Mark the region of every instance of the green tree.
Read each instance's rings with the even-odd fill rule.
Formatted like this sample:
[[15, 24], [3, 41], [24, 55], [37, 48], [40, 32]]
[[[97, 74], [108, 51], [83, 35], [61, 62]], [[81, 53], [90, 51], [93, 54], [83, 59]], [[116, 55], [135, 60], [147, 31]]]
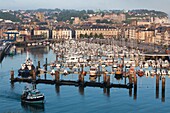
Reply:
[[84, 35], [82, 34], [80, 34], [80, 38], [84, 38]]
[[98, 19], [97, 18], [96, 23], [101, 23], [100, 19]]
[[98, 38], [98, 34], [96, 33], [95, 32], [94, 38]]
[[86, 38], [88, 38], [88, 36], [86, 32], [84, 36]]
[[102, 33], [100, 33], [98, 37], [101, 39], [105, 38], [104, 37]]
[[91, 39], [93, 37], [93, 33], [91, 32], [89, 36]]

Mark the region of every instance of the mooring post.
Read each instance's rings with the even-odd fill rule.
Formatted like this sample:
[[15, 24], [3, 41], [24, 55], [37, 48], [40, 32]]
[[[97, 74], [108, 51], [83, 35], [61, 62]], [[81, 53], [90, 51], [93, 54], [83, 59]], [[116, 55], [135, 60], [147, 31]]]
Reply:
[[159, 98], [159, 76], [160, 75], [156, 74], [156, 98]]
[[86, 72], [84, 70], [81, 75], [81, 81], [84, 85], [84, 76], [86, 76]]
[[33, 81], [36, 81], [36, 73], [34, 69], [33, 72], [33, 76], [32, 77]]
[[136, 100], [137, 96], [137, 77], [138, 76], [134, 75], [134, 100]]
[[58, 54], [56, 54], [56, 62], [58, 62]]
[[45, 64], [45, 69], [47, 72], [47, 59], [46, 57]]
[[60, 86], [56, 84], [55, 87], [56, 93], [59, 94], [60, 90]]
[[[131, 86], [132, 82], [132, 74], [129, 74], [129, 83]], [[129, 95], [131, 98], [132, 94], [132, 88], [130, 88], [129, 91]]]
[[59, 76], [59, 72], [57, 71], [55, 71], [55, 81], [58, 82], [59, 82], [60, 78]]
[[79, 86], [79, 93], [82, 95], [84, 95], [84, 86]]
[[165, 102], [165, 77], [163, 77], [162, 80], [162, 102]]
[[129, 84], [132, 84], [132, 74], [129, 74]]
[[134, 87], [137, 87], [137, 77], [138, 76], [134, 75]]
[[14, 80], [14, 70], [11, 70], [10, 72], [11, 78], [11, 82], [15, 81]]
[[106, 82], [106, 73], [104, 71], [103, 76], [103, 81], [105, 85]]
[[98, 76], [98, 82], [100, 82], [100, 76], [102, 75]]
[[81, 72], [83, 72], [83, 67], [84, 67], [82, 63], [81, 65]]
[[107, 88], [107, 95], [109, 98], [110, 94], [110, 88]]
[[109, 89], [110, 85], [110, 75], [107, 75], [107, 86]]
[[78, 81], [81, 82], [82, 79], [81, 72], [78, 77]]
[[38, 68], [40, 68], [40, 61], [38, 61]]
[[103, 93], [106, 94], [107, 92], [107, 90], [105, 86], [103, 89]]

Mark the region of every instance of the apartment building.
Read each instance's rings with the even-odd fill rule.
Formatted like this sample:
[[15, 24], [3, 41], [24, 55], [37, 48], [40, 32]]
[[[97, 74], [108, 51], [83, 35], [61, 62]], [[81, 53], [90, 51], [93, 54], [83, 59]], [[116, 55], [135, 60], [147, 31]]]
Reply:
[[88, 28], [86, 27], [82, 27], [78, 29], [75, 30], [75, 34], [76, 34], [75, 38], [78, 39], [82, 37], [80, 37], [82, 33], [82, 35], [83, 35], [87, 34], [88, 36], [92, 34], [93, 35], [97, 34], [98, 35], [102, 34], [104, 38], [113, 38], [113, 37], [117, 38], [118, 36], [118, 29], [114, 27], [110, 27], [98, 26], [93, 26]]
[[72, 39], [72, 30], [68, 28], [59, 28], [52, 30], [52, 38], [54, 39], [58, 39], [62, 38], [67, 39]]

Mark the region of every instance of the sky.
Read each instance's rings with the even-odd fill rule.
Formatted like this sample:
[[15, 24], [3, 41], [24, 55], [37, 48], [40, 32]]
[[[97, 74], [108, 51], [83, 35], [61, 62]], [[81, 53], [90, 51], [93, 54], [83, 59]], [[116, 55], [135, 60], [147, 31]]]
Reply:
[[77, 10], [86, 9], [91, 9], [96, 10], [100, 9], [102, 10], [106, 9], [107, 10], [118, 9], [122, 10], [123, 9], [127, 10], [136, 9], [149, 9], [163, 11], [169, 14], [170, 14], [170, 9], [169, 4], [170, 6], [170, 0], [0, 0], [0, 9], [10, 9], [14, 10], [25, 9], [32, 9], [45, 8], [52, 9], [56, 8], [63, 9], [79, 9]]

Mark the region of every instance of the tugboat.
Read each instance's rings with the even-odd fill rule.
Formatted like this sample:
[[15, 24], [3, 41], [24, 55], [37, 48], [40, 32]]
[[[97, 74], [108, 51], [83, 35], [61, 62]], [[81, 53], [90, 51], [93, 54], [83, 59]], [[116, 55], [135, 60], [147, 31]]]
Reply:
[[27, 87], [26, 86], [21, 97], [21, 101], [25, 103], [34, 104], [40, 104], [44, 103], [44, 95], [40, 93], [40, 91], [36, 89], [32, 89]]
[[28, 77], [32, 76], [33, 73], [32, 73], [35, 68], [34, 64], [33, 66], [33, 61], [28, 57], [28, 53], [27, 52], [27, 57], [25, 63], [21, 64], [21, 67], [18, 71], [18, 76], [24, 77]]

